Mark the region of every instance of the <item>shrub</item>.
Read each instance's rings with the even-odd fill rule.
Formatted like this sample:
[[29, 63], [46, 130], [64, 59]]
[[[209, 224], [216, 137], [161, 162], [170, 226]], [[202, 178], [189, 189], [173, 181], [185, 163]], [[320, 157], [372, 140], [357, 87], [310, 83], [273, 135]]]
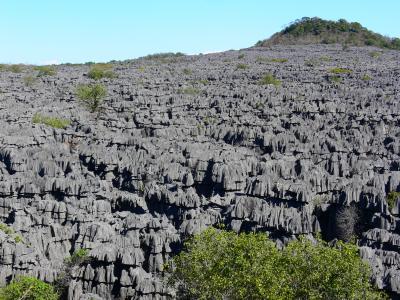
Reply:
[[21, 73], [23, 70], [22, 66], [20, 65], [15, 64], [13, 65], [8, 66], [8, 70], [11, 72], [16, 73]]
[[179, 95], [180, 94], [195, 95], [200, 93], [200, 90], [196, 89], [198, 88], [190, 87], [185, 87], [187, 88], [180, 89], [177, 91]]
[[284, 58], [273, 58], [269, 60], [272, 62], [280, 63], [284, 63], [288, 61], [288, 59]]
[[5, 234], [9, 235], [14, 233], [14, 230], [10, 227], [3, 223], [0, 223], [0, 230], [4, 232]]
[[366, 299], [375, 299], [384, 298], [380, 293], [374, 290], [369, 281], [371, 273], [368, 265], [361, 260], [356, 245], [339, 242], [333, 247], [320, 240], [315, 244], [303, 238], [299, 240], [290, 242], [284, 250], [279, 251], [273, 242], [264, 233], [237, 233], [210, 228], [185, 243], [185, 250], [175, 257], [166, 267], [168, 283], [177, 288], [178, 299], [348, 299], [360, 299], [361, 294]]
[[396, 199], [400, 197], [400, 192], [392, 191], [387, 195], [387, 196], [386, 200], [390, 210], [392, 210], [393, 209], [395, 205]]
[[189, 75], [192, 74], [192, 70], [185, 68], [184, 70], [183, 68], [183, 72], [185, 75]]
[[380, 52], [376, 51], [371, 51], [370, 53], [369, 51], [369, 56], [373, 58], [376, 58], [380, 56], [382, 54]]
[[32, 119], [32, 122], [35, 124], [42, 124], [53, 127], [54, 128], [64, 129], [70, 125], [70, 121], [66, 119], [63, 119], [54, 117], [44, 116], [39, 113], [35, 113]]
[[342, 80], [343, 79], [339, 76], [331, 76], [330, 78], [329, 76], [329, 81], [333, 83], [337, 83], [336, 84], [341, 82]]
[[88, 261], [89, 257], [89, 252], [87, 249], [81, 248], [82, 249], [75, 250], [75, 252], [69, 257], [65, 259], [65, 263], [68, 265], [72, 266], [76, 266]]
[[32, 85], [36, 82], [36, 78], [31, 75], [29, 75], [25, 77], [24, 76], [23, 81], [25, 86], [29, 87], [34, 86]]
[[14, 236], [14, 240], [16, 243], [20, 243], [23, 242], [23, 238], [19, 235], [15, 235], [17, 236]]
[[237, 69], [242, 69], [243, 70], [248, 68], [248, 65], [244, 64], [240, 63], [242, 64], [237, 64], [236, 69], [239, 70]]
[[353, 206], [345, 206], [338, 209], [335, 220], [336, 230], [336, 237], [344, 241], [348, 242], [357, 237], [358, 233], [358, 226], [360, 219], [360, 212], [357, 207]]
[[246, 56], [243, 54], [239, 54], [238, 57], [238, 59], [242, 59]]
[[58, 300], [58, 295], [52, 286], [40, 280], [33, 277], [22, 276], [13, 280], [10, 284], [5, 287], [0, 289], [0, 300], [21, 300], [23, 299], [28, 300]]
[[81, 248], [75, 251], [71, 256], [66, 258], [64, 262], [63, 266], [56, 280], [55, 285], [57, 291], [62, 297], [62, 299], [66, 298], [67, 291], [69, 283], [72, 279], [72, 272], [75, 267], [85, 263], [89, 262], [90, 259], [89, 254], [89, 250]]
[[52, 66], [38, 66], [33, 69], [38, 71], [38, 77], [47, 76], [54, 76], [56, 73], [56, 69]]
[[278, 86], [282, 83], [271, 74], [267, 74], [263, 76], [259, 82], [259, 84], [264, 85], [268, 85], [272, 84], [273, 85]]
[[372, 79], [369, 75], [365, 74], [366, 75], [363, 75], [361, 79], [365, 81], [368, 81]]
[[334, 68], [330, 69], [330, 72], [334, 74], [348, 74], [352, 72], [352, 70], [345, 68]]
[[333, 59], [332, 58], [328, 56], [321, 56], [319, 59], [322, 61], [329, 62]]
[[99, 84], [94, 84], [96, 85], [79, 85], [76, 91], [77, 96], [91, 112], [94, 112], [99, 111], [104, 97], [107, 95], [107, 91], [105, 87], [104, 86]]
[[94, 65], [93, 65], [88, 73], [88, 77], [92, 79], [97, 80], [104, 78], [112, 78], [116, 77], [115, 73], [112, 70], [112, 65], [110, 64], [96, 64]]
[[198, 83], [205, 85], [208, 85], [209, 83], [210, 82], [206, 79], [202, 79], [198, 80]]

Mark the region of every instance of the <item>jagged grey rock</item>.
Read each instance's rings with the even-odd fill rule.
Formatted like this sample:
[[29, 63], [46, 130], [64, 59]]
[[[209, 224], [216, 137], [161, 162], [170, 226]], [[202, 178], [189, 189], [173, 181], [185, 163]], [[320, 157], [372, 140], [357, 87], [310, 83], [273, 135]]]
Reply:
[[[168, 58], [161, 60], [141, 59], [114, 63], [117, 78], [100, 80], [107, 87], [108, 95], [99, 114], [89, 113], [77, 99], [74, 92], [78, 84], [92, 82], [87, 76], [88, 66], [58, 65], [56, 76], [41, 77], [31, 86], [25, 86], [23, 80], [31, 71], [20, 74], [0, 72], [0, 220], [16, 232], [9, 235], [0, 230], [0, 284], [4, 285], [18, 274], [31, 274], [49, 282], [55, 281], [66, 257], [79, 248], [89, 249], [91, 260], [74, 270], [69, 287], [69, 299], [170, 299], [174, 292], [164, 286], [161, 279], [163, 265], [179, 250], [185, 237], [222, 222], [235, 231], [252, 230], [269, 232], [280, 246], [301, 234], [309, 235], [319, 232], [327, 238], [335, 238], [337, 217], [343, 207], [356, 206], [361, 213], [358, 231], [362, 257], [371, 264], [378, 287], [400, 295], [400, 200], [389, 208], [386, 198], [390, 191], [400, 191], [400, 53], [382, 49], [379, 57], [369, 56], [373, 48], [351, 48], [345, 51], [338, 45], [312, 45], [246, 49], [214, 54]], [[65, 129], [55, 129], [42, 124], [32, 124], [32, 116], [36, 113], [70, 119], [72, 123]], [[282, 82], [280, 86], [260, 85], [259, 81], [265, 73], [271, 73]], [[352, 73], [339, 74], [340, 82], [332, 82], [330, 70], [336, 67], [350, 68]], [[287, 58], [285, 63], [272, 62], [271, 58]], [[248, 65], [245, 69], [237, 68], [238, 63]]]

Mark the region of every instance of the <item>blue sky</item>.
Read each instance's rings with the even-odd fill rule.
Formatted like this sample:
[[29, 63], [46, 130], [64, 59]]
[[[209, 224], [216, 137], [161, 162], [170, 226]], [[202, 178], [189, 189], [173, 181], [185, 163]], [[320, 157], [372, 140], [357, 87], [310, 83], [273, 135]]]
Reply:
[[371, 30], [393, 37], [400, 37], [400, 0], [394, 0], [279, 0], [271, 1], [265, 0], [117, 0], [0, 0], [0, 34], [1, 38], [0, 53], [0, 63], [31, 63], [36, 64], [117, 60], [133, 58], [152, 53], [178, 51], [190, 54], [214, 52], [248, 47], [280, 30], [288, 23], [304, 16], [315, 16], [335, 20], [342, 18], [352, 21], [357, 21]]

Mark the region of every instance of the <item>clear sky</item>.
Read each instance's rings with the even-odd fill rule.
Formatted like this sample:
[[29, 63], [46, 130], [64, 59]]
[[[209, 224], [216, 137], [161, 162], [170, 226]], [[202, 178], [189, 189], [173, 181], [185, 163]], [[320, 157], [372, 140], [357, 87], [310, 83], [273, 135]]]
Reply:
[[315, 16], [335, 20], [342, 18], [358, 22], [372, 30], [393, 37], [400, 37], [400, 0], [212, 0], [51, 0], [0, 0], [0, 63], [30, 63], [37, 64], [96, 61], [122, 60], [160, 52], [178, 51], [190, 54], [214, 52], [248, 47], [278, 31], [293, 20], [306, 16], [311, 17]]

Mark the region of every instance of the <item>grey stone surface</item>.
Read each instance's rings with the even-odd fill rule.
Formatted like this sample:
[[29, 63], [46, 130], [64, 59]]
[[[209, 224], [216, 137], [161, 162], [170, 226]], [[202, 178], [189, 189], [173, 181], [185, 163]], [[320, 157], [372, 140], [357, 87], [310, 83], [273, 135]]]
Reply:
[[[162, 285], [162, 266], [180, 249], [184, 238], [209, 226], [223, 223], [235, 231], [252, 230], [268, 232], [281, 245], [301, 234], [309, 235], [319, 232], [328, 239], [336, 238], [335, 219], [338, 209], [352, 205], [360, 210], [362, 223], [357, 230], [362, 257], [368, 260], [373, 268], [375, 280], [379, 287], [400, 295], [400, 237], [399, 200], [390, 208], [385, 198], [390, 191], [400, 191], [400, 52], [384, 50], [378, 58], [368, 55], [374, 48], [351, 48], [344, 52], [340, 46], [310, 46], [257, 48], [213, 54], [154, 60], [142, 59], [113, 64], [117, 78], [101, 80], [109, 92], [99, 115], [88, 112], [77, 99], [74, 92], [78, 84], [92, 82], [87, 76], [88, 66], [58, 66], [57, 76], [39, 78], [32, 86], [25, 86], [22, 78], [30, 73], [0, 72], [0, 220], [16, 232], [9, 235], [0, 230], [0, 285], [5, 284], [18, 274], [31, 274], [49, 282], [55, 281], [65, 258], [80, 248], [90, 249], [91, 260], [75, 270], [69, 288], [69, 299], [169, 299], [174, 293]], [[71, 119], [71, 125], [64, 129], [55, 129], [45, 125], [31, 123], [34, 113]], [[259, 81], [266, 72], [281, 80], [281, 86], [260, 85]], [[350, 68], [352, 73], [338, 75], [342, 82], [332, 83], [330, 68]], [[288, 58], [286, 63], [272, 62], [271, 58]], [[15, 235], [22, 236], [22, 242], [16, 242]], [[246, 64], [247, 68], [237, 69], [238, 64]]]

